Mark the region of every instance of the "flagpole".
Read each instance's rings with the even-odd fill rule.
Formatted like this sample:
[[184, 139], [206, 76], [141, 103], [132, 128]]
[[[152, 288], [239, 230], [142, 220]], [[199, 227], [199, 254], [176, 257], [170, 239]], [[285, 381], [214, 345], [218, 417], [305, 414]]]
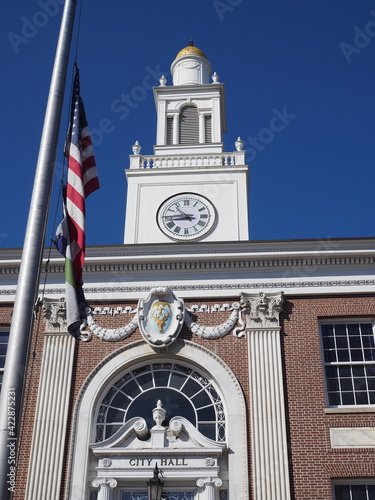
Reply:
[[0, 499], [11, 499], [17, 483], [17, 473], [16, 468], [20, 425], [22, 412], [23, 395], [27, 364], [29, 345], [34, 319], [34, 309], [38, 292], [41, 266], [52, 185], [61, 118], [65, 84], [75, 16], [76, 0], [66, 0], [63, 13], [43, 128], [25, 237], [7, 352], [0, 401]]

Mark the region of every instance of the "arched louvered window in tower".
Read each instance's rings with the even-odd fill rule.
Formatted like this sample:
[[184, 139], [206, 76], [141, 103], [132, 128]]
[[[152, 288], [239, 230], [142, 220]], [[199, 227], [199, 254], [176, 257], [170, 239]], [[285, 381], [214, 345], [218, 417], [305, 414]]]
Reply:
[[198, 111], [196, 107], [192, 105], [188, 105], [183, 107], [180, 113], [179, 120], [179, 144], [184, 145], [195, 144], [199, 144], [199, 122]]

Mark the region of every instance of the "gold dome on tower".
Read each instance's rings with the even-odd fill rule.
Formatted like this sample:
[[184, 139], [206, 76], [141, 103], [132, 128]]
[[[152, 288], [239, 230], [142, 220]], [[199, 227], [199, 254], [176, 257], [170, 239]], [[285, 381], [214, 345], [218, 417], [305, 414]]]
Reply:
[[192, 41], [191, 41], [188, 46], [184, 48], [177, 54], [176, 59], [177, 59], [184, 56], [192, 54], [193, 55], [197, 55], [206, 58], [206, 56], [202, 50], [197, 47], [195, 47]]
[[173, 79], [173, 85], [189, 85], [210, 84], [210, 76], [212, 69], [211, 65], [203, 51], [197, 47], [196, 48], [191, 40], [188, 46], [184, 48], [178, 53], [171, 66], [171, 72]]

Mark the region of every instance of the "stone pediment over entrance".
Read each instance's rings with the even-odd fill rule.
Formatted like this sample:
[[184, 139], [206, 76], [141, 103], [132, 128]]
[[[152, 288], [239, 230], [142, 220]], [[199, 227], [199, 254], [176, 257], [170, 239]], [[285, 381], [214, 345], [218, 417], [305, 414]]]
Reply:
[[90, 446], [91, 450], [98, 460], [96, 469], [98, 477], [126, 478], [149, 477], [151, 472], [156, 466], [163, 471], [164, 477], [193, 477], [198, 478], [205, 475], [215, 478], [219, 476], [219, 465], [220, 457], [226, 452], [226, 445], [212, 440], [201, 434], [186, 418], [176, 416], [171, 419], [168, 426], [161, 425], [164, 419], [165, 413], [160, 400], [152, 413], [156, 424], [150, 430], [143, 418], [132, 418], [127, 422], [112, 436], [106, 440]]

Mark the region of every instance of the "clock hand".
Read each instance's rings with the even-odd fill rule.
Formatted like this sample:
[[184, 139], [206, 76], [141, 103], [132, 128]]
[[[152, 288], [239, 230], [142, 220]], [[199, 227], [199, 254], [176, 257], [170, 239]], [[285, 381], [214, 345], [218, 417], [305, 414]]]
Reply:
[[194, 219], [194, 217], [193, 215], [185, 214], [179, 214], [175, 215], [175, 214], [173, 215], [168, 215], [162, 216], [162, 218], [166, 218], [174, 220], [190, 220]]
[[177, 210], [181, 212], [181, 214], [185, 215], [189, 215], [187, 214], [178, 207], [177, 206]]

